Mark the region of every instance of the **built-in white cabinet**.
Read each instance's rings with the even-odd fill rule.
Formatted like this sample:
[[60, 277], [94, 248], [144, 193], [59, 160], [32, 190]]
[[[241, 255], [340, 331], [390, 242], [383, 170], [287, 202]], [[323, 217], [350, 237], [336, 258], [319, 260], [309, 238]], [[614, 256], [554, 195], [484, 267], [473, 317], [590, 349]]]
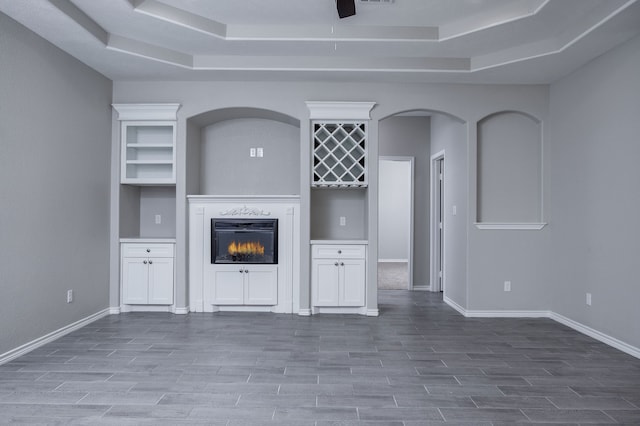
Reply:
[[362, 244], [312, 244], [312, 302], [315, 307], [357, 307], [364, 306], [365, 302], [366, 274], [366, 245]]
[[172, 305], [174, 298], [174, 244], [168, 243], [121, 243], [121, 269], [122, 303], [133, 305]]
[[238, 264], [234, 265], [216, 265], [213, 274], [213, 293], [212, 304], [217, 305], [276, 305], [278, 302], [278, 296], [277, 291], [278, 285], [277, 266], [269, 265], [247, 265]]
[[121, 124], [121, 183], [139, 185], [164, 185], [176, 183], [176, 128], [178, 104], [113, 104]]

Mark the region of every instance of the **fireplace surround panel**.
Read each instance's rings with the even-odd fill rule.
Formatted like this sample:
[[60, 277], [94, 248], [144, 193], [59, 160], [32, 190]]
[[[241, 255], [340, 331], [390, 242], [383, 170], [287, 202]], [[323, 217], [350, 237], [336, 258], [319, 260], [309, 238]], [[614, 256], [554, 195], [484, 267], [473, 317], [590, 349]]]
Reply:
[[228, 218], [211, 218], [211, 264], [278, 264], [278, 219], [250, 219]]

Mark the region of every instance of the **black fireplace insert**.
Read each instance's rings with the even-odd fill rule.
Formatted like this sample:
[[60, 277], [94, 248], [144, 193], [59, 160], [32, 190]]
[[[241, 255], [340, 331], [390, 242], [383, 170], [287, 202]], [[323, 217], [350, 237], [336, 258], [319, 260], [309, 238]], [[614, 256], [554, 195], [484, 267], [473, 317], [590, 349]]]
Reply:
[[240, 219], [212, 218], [211, 223], [211, 264], [277, 264], [278, 242], [278, 219]]

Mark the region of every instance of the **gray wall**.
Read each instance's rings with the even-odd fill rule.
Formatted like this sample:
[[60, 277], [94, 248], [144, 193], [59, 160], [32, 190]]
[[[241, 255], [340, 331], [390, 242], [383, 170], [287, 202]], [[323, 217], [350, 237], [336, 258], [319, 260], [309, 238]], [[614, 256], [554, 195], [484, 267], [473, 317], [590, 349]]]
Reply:
[[[598, 58], [576, 72], [552, 85], [550, 102], [551, 166], [551, 221], [553, 227], [550, 262], [549, 292], [553, 294], [551, 306], [553, 311], [640, 348], [640, 311], [637, 304], [640, 299], [638, 264], [640, 257], [640, 223], [637, 218], [640, 207], [640, 141], [640, 38], [636, 38], [622, 46]], [[586, 292], [592, 293], [592, 306], [585, 305]]]
[[[140, 237], [152, 238], [153, 237], [175, 237], [176, 229], [175, 187], [151, 186], [140, 188], [140, 208]], [[155, 223], [155, 215], [160, 215], [160, 224]]]
[[389, 159], [381, 159], [379, 163], [379, 237], [378, 241], [379, 253], [379, 260], [398, 260], [405, 261], [409, 260], [410, 229], [412, 197], [411, 184], [411, 162], [407, 160], [402, 161]]
[[[300, 150], [299, 127], [272, 120], [248, 118], [220, 121], [203, 129], [201, 148], [201, 192], [206, 195], [299, 195]], [[250, 148], [263, 147], [264, 157], [250, 157]]]
[[[316, 240], [330, 239], [339, 240], [347, 240], [351, 239], [358, 240], [367, 239], [366, 219], [364, 220], [367, 211], [366, 206], [367, 198], [366, 189], [336, 189], [321, 188], [312, 190], [311, 197], [311, 210], [310, 214], [311, 232], [311, 239]], [[345, 217], [345, 226], [340, 226], [340, 217]]]
[[429, 167], [430, 157], [430, 139], [431, 133], [429, 116], [401, 116], [399, 117], [390, 117], [379, 122], [379, 134], [380, 156], [410, 156], [415, 157], [414, 220], [414, 269], [413, 274], [414, 286], [425, 286], [429, 284], [429, 241], [430, 236], [429, 227], [429, 207], [430, 177]]
[[541, 222], [542, 194], [542, 129], [540, 123], [532, 117], [514, 112], [504, 112], [487, 117], [478, 123], [478, 188], [477, 221], [493, 223], [522, 223]]
[[[350, 101], [375, 101], [376, 105], [371, 113], [369, 156], [377, 160], [379, 153], [379, 128], [382, 119], [407, 111], [422, 110], [440, 111], [456, 116], [473, 128], [464, 135], [466, 144], [460, 144], [471, 173], [460, 175], [459, 179], [465, 180], [466, 191], [456, 203], [475, 207], [476, 199], [475, 163], [476, 125], [479, 120], [500, 111], [520, 111], [545, 120], [548, 106], [547, 86], [436, 84], [344, 83], [303, 82], [118, 82], [114, 83], [114, 102], [177, 102], [182, 105], [178, 113], [178, 156], [183, 152], [186, 141], [185, 121], [209, 111], [231, 108], [250, 108], [277, 112], [300, 121], [300, 153], [301, 169], [299, 176], [301, 204], [302, 247], [308, 247], [311, 225], [310, 153], [309, 149], [311, 132], [308, 125], [309, 111], [304, 102], [311, 100]], [[450, 261], [458, 267], [459, 279], [473, 281], [472, 285], [465, 287], [466, 282], [460, 283], [461, 289], [477, 292], [477, 309], [489, 308], [497, 304], [491, 272], [502, 273], [498, 255], [488, 264], [482, 263], [471, 265], [475, 258], [492, 249], [491, 242], [470, 232], [462, 234], [461, 249], [455, 251], [468, 254]], [[369, 240], [369, 253], [372, 259], [377, 259], [377, 161], [369, 161], [369, 183], [364, 202], [366, 236]], [[510, 299], [502, 299], [499, 306], [507, 309], [512, 298], [522, 309], [539, 306], [544, 297], [534, 276], [522, 286], [530, 285], [534, 294], [512, 292]], [[186, 293], [186, 236], [181, 229], [177, 234], [177, 293], [180, 298]], [[178, 180], [176, 192], [178, 207], [176, 218], [179, 227], [184, 223], [186, 206], [181, 205], [186, 194], [184, 169], [178, 168]], [[534, 240], [527, 247], [529, 251], [523, 253], [511, 251], [506, 247], [508, 263], [529, 265], [529, 252], [543, 252], [546, 248]], [[377, 284], [376, 262], [369, 262], [367, 272], [369, 278], [367, 300], [375, 299]], [[303, 256], [301, 262], [301, 283], [309, 283], [309, 256]], [[301, 288], [300, 306], [305, 309], [309, 305], [308, 286]], [[460, 213], [455, 217], [465, 225], [473, 222], [467, 213]], [[455, 300], [463, 305], [467, 303], [466, 292], [462, 290]], [[498, 244], [503, 237], [502, 233], [495, 233]], [[523, 276], [531, 273], [528, 267], [522, 271]], [[469, 246], [468, 252], [463, 238], [468, 238]]]
[[[4, 302], [0, 311], [0, 355], [107, 308], [109, 285], [109, 191], [112, 82], [0, 13], [0, 206], [0, 299]], [[66, 304], [66, 289], [74, 289], [74, 302]]]

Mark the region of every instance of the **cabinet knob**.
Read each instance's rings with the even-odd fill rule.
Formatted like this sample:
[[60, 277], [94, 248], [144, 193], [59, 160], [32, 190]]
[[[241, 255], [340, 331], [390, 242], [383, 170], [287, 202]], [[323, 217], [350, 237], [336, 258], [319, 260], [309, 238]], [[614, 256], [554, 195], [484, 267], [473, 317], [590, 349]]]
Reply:
[[342, 252], [342, 250], [338, 250], [338, 254], [341, 254]]
[[150, 259], [148, 263], [151, 264], [153, 263]]
[[144, 259], [143, 264], [147, 264], [148, 263], [146, 259], [145, 261]]
[[245, 273], [249, 273], [249, 272], [246, 268], [244, 271]]
[[344, 262], [342, 262], [341, 261], [340, 266], [344, 266]]
[[243, 273], [244, 272], [241, 268], [239, 271], [239, 273]]
[[339, 266], [339, 263], [337, 262], [334, 263], [335, 266]]
[[148, 248], [146, 250], [146, 252], [150, 253], [148, 252], [152, 251]]

